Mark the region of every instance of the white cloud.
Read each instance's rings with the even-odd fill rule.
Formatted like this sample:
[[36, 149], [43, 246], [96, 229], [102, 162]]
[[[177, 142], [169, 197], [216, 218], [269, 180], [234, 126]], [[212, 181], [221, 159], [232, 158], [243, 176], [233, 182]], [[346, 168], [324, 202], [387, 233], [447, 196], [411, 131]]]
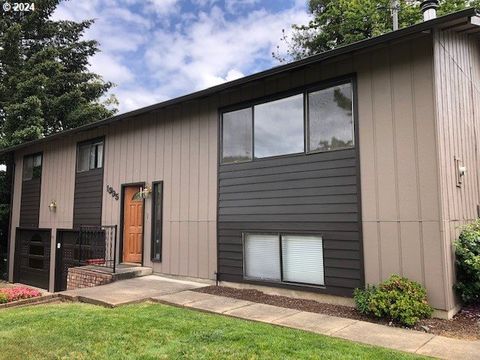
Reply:
[[207, 13], [200, 13], [197, 20], [180, 31], [171, 32], [157, 31], [152, 42], [146, 52], [145, 59], [149, 69], [158, 81], [164, 82], [169, 89], [168, 93], [175, 93], [182, 89], [187, 90], [197, 90], [239, 77], [237, 75], [262, 70], [258, 64], [267, 62], [274, 63], [271, 54], [280, 42], [281, 32], [285, 27], [288, 33], [291, 23], [303, 23], [307, 21], [307, 15], [303, 9], [296, 8], [273, 14], [263, 10], [251, 12], [245, 16], [238, 18], [236, 22], [228, 22], [223, 11], [218, 7], [214, 7]]
[[260, 0], [227, 0], [223, 3], [217, 0], [190, 0], [196, 7], [189, 7], [179, 0], [92, 0], [62, 2], [53, 15], [54, 19], [82, 20], [92, 18], [97, 20], [86, 33], [86, 38], [98, 40], [101, 51], [91, 59], [91, 69], [119, 86], [112, 90], [119, 100], [121, 112], [130, 110], [242, 77], [277, 64], [270, 54], [281, 44], [280, 52], [285, 50], [281, 41], [282, 28], [289, 32], [293, 23], [306, 23], [308, 19], [304, 0], [294, 0], [290, 8], [279, 11], [266, 10]]
[[113, 56], [108, 54], [101, 53], [93, 57], [91, 61], [90, 69], [94, 72], [99, 74], [105, 78], [103, 79], [108, 79], [114, 82], [118, 87], [125, 83], [129, 83], [133, 81], [135, 77], [129, 68], [122, 64], [119, 59]]
[[168, 99], [168, 97], [161, 95], [161, 90], [159, 89], [152, 90], [141, 86], [142, 85], [137, 85], [133, 87], [120, 87], [116, 88], [114, 92], [116, 96], [120, 101], [119, 109], [119, 113], [122, 113], [137, 109], [157, 103], [164, 101]]
[[241, 72], [235, 69], [231, 69], [230, 72], [229, 70], [225, 79], [227, 81], [231, 81], [244, 77], [245, 75]]
[[167, 15], [178, 11], [179, 9], [178, 4], [179, 0], [146, 0], [147, 4], [146, 9], [152, 9], [157, 13], [161, 15]]

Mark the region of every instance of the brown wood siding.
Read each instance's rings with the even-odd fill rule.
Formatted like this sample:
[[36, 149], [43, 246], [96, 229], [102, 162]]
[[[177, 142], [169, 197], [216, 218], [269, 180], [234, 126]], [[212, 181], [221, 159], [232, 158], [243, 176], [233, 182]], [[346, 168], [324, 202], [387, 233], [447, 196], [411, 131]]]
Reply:
[[19, 225], [22, 227], [38, 228], [39, 224], [40, 203], [41, 193], [41, 178], [36, 178], [30, 180], [22, 181], [21, 193], [20, 216]]
[[358, 174], [356, 149], [351, 149], [322, 153], [290, 156], [274, 159], [263, 159], [258, 161], [240, 164], [220, 165], [219, 172], [218, 236], [219, 271], [221, 280], [236, 281], [243, 281], [243, 258], [242, 233], [272, 232], [321, 235], [324, 243], [325, 279], [326, 288], [316, 290], [334, 294], [348, 296], [352, 294], [353, 289], [362, 286], [361, 226], [359, 217]]
[[[458, 302], [451, 289], [455, 281], [453, 241], [457, 238], [462, 225], [470, 222], [478, 217], [477, 207], [480, 203], [480, 177], [479, 173], [480, 163], [480, 45], [479, 38], [451, 31], [439, 31], [434, 34], [436, 101], [437, 130], [436, 134], [438, 145], [439, 171], [441, 203], [442, 235], [442, 243], [441, 256], [445, 265], [442, 270], [442, 274], [446, 281], [445, 297], [449, 308], [453, 308]], [[455, 158], [461, 159], [467, 170], [461, 187], [457, 188]]]
[[73, 209], [73, 227], [76, 228], [82, 225], [101, 225], [102, 211], [102, 203], [104, 187], [103, 186], [103, 168], [81, 172], [77, 172], [75, 179], [75, 189]]

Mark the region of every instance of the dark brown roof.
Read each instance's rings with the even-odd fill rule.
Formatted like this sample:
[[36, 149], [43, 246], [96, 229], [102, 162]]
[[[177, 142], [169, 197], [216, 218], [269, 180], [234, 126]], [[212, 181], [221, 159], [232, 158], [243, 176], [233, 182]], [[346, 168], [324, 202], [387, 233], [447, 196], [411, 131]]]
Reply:
[[36, 140], [7, 148], [0, 151], [0, 155], [35, 144], [49, 141], [60, 137], [69, 135], [107, 125], [111, 123], [152, 111], [157, 110], [189, 101], [199, 99], [261, 79], [296, 69], [331, 58], [374, 46], [433, 29], [437, 29], [446, 30], [451, 29], [472, 34], [477, 32], [480, 36], [480, 12], [473, 8], [469, 8], [458, 12], [447, 15], [428, 21], [419, 23], [405, 28], [344, 46], [283, 65], [279, 66], [232, 81], [228, 82], [186, 95], [128, 112], [113, 116], [103, 120], [68, 130]]

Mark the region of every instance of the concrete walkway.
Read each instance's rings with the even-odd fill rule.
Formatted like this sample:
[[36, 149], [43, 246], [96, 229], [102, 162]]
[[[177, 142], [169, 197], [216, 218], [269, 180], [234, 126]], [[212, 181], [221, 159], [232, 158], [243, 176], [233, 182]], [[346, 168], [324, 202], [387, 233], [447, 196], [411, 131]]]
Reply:
[[290, 309], [191, 291], [193, 289], [203, 287], [210, 284], [198, 282], [179, 280], [152, 275], [143, 277], [120, 281], [98, 287], [73, 290], [60, 293], [60, 297], [110, 307], [146, 301], [152, 301], [245, 319], [298, 329], [348, 340], [412, 353], [447, 359], [480, 359], [480, 341], [470, 341], [458, 340], [416, 331], [384, 326], [367, 322]]
[[480, 341], [470, 341], [458, 340], [415, 331], [375, 324], [367, 322], [284, 308], [242, 300], [189, 291], [184, 291], [165, 295], [152, 297], [152, 301], [179, 306], [251, 320], [303, 330], [353, 341], [417, 354], [447, 359], [480, 359]]
[[74, 301], [79, 301], [109, 307], [114, 307], [127, 304], [136, 303], [148, 300], [154, 297], [206, 286], [208, 284], [197, 282], [178, 280], [152, 275], [141, 277], [126, 280], [118, 281], [102, 286], [78, 289], [61, 292], [59, 295], [63, 298]]

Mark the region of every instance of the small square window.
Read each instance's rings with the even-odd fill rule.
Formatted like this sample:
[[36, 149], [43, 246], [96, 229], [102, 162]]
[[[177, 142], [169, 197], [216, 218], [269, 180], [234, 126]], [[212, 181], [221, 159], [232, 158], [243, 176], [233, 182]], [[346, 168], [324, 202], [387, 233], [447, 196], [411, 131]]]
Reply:
[[24, 181], [33, 179], [40, 178], [42, 173], [42, 154], [36, 154], [34, 155], [25, 156], [24, 158], [23, 167], [23, 175], [22, 177]]
[[103, 142], [96, 142], [92, 143], [82, 144], [78, 146], [77, 165], [77, 171], [81, 172], [101, 168], [103, 167]]
[[277, 235], [261, 234], [248, 234], [245, 236], [244, 251], [245, 267], [244, 271], [245, 277], [254, 279], [281, 281], [280, 259], [279, 236]]
[[287, 282], [292, 282], [319, 285], [324, 285], [323, 243], [322, 238], [317, 236], [282, 235], [282, 256], [283, 280]]
[[293, 96], [261, 104], [254, 106], [254, 154], [255, 158], [261, 158], [291, 154], [299, 153], [303, 153], [305, 149], [304, 142], [304, 98], [303, 94], [298, 94]]

